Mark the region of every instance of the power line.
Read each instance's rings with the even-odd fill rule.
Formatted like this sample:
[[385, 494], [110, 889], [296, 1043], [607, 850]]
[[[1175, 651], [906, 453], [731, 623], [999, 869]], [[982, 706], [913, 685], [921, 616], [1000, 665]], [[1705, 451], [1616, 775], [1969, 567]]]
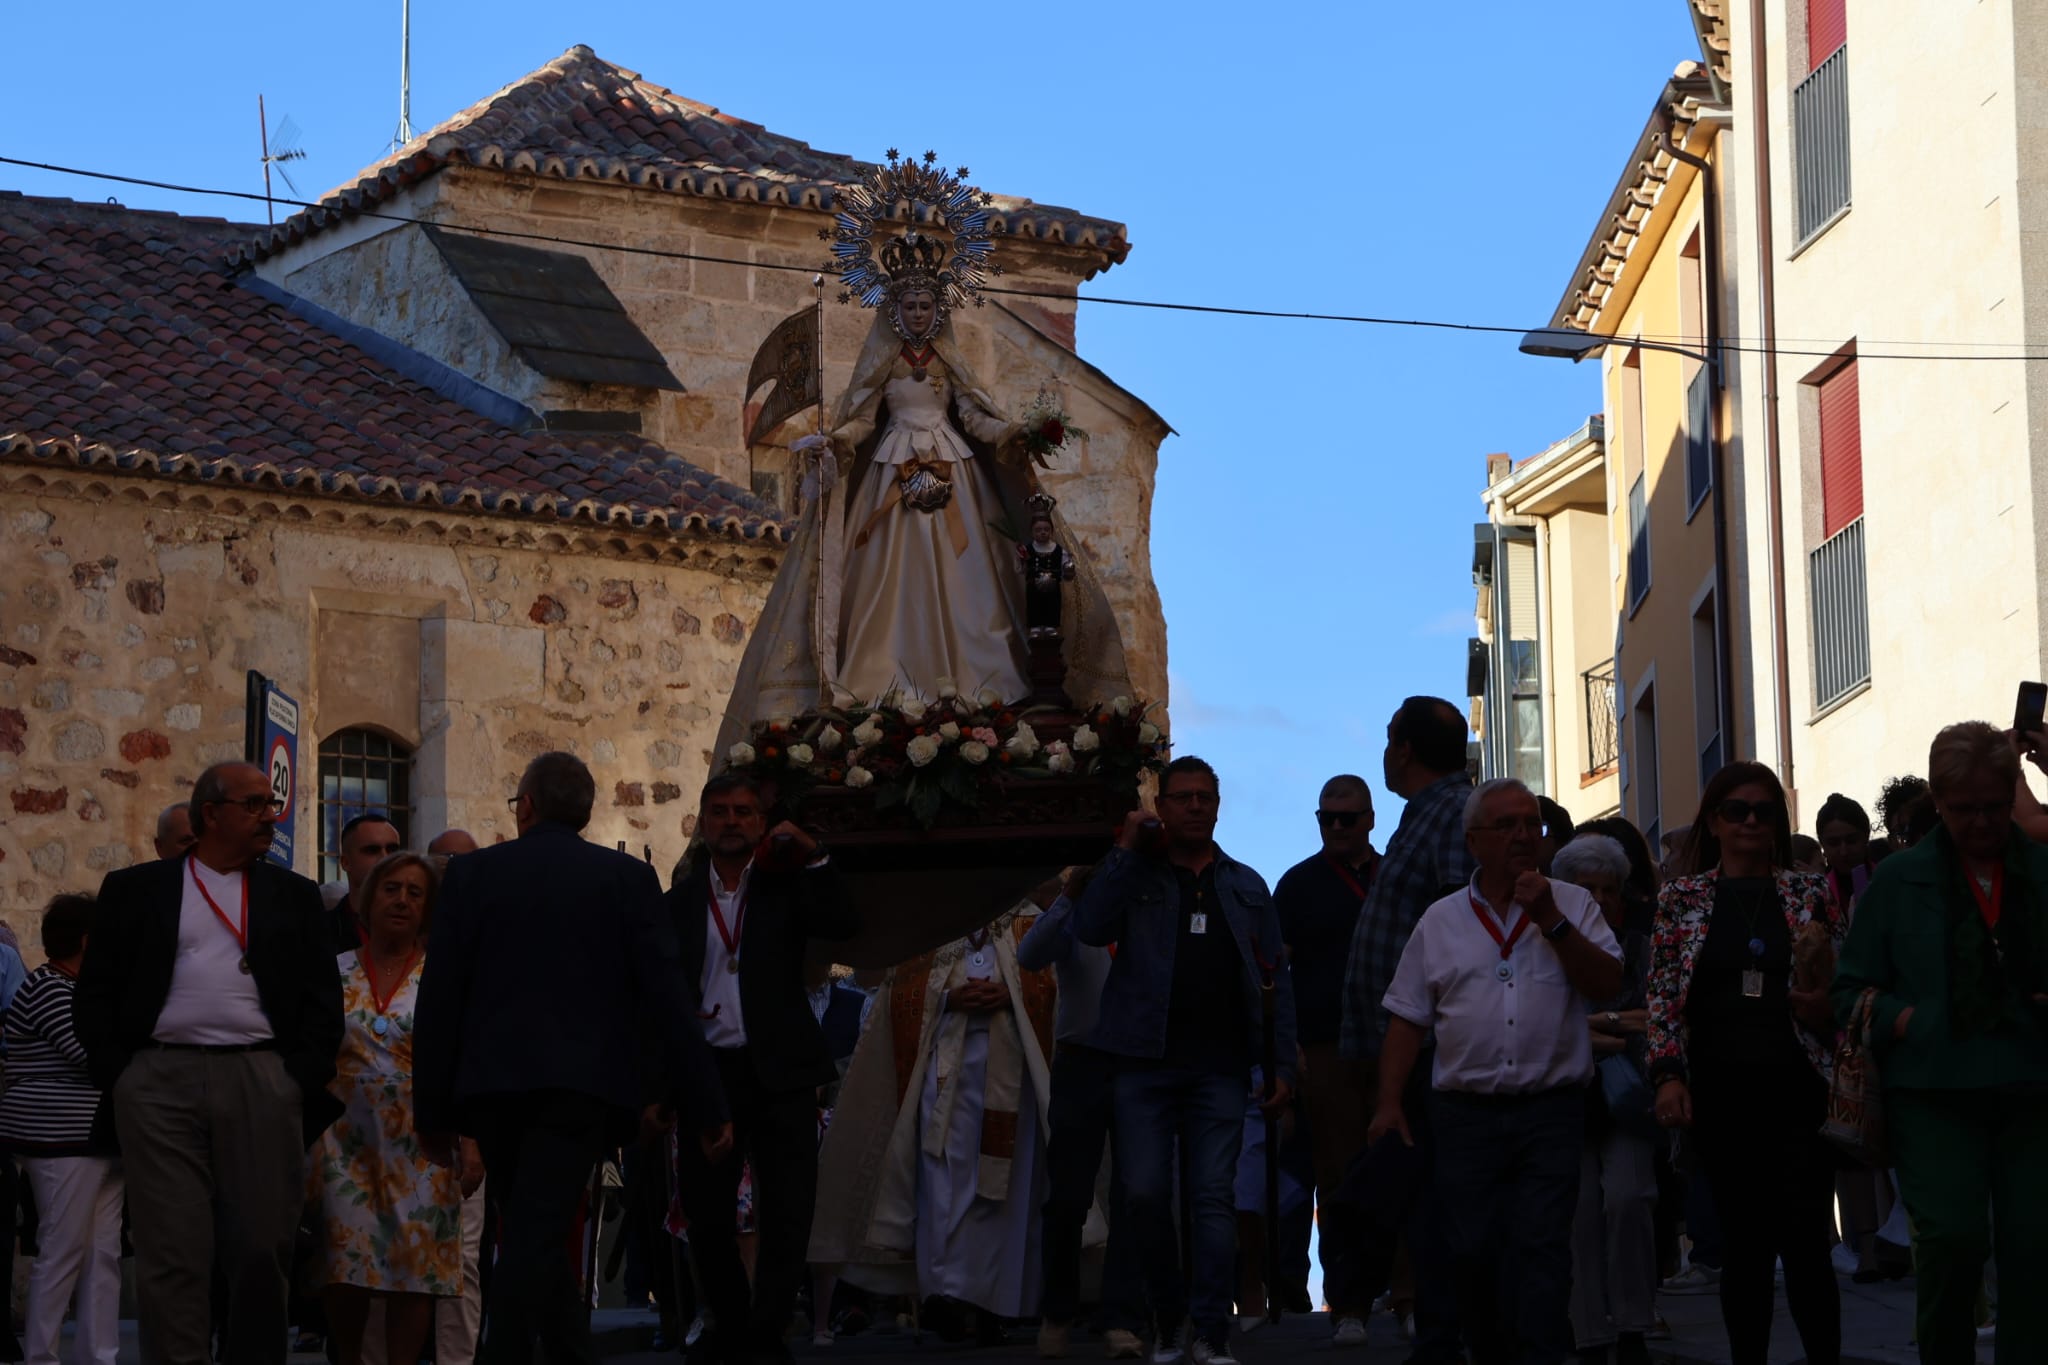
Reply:
[[[1530, 327], [1437, 320], [1241, 307], [990, 286], [983, 286], [982, 293], [1055, 301], [1207, 315], [1523, 336]], [[312, 210], [479, 235], [651, 257], [810, 274], [826, 273], [817, 267], [768, 262], [506, 229], [438, 222], [369, 208], [347, 209], [319, 202], [275, 197], [267, 202]], [[264, 194], [197, 186], [0, 156], [0, 164], [170, 192], [265, 203]], [[1857, 360], [1940, 361], [2048, 361], [2048, 353], [1977, 354], [1907, 353], [1864, 350], [1859, 344]], [[1840, 348], [1806, 349], [1753, 345], [1738, 338], [1721, 340], [1721, 351], [1769, 356], [1828, 358], [1840, 354]], [[1623, 346], [1637, 340], [1706, 346], [1699, 337], [1645, 333], [1635, 337], [1612, 337], [1612, 344]], [[1865, 344], [1883, 346], [1995, 346], [2015, 343], [1880, 341]]]

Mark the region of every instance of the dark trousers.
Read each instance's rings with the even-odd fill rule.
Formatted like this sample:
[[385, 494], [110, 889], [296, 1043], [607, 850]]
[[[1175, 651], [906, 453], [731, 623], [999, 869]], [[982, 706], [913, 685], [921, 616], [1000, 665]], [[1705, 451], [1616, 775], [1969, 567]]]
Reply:
[[1437, 1090], [1430, 1106], [1436, 1146], [1434, 1181], [1458, 1287], [1459, 1317], [1475, 1365], [1559, 1365], [1575, 1353], [1569, 1311], [1572, 1276], [1571, 1236], [1581, 1172], [1585, 1103], [1584, 1087], [1568, 1086], [1524, 1095], [1496, 1096]]
[[1709, 1186], [1722, 1237], [1721, 1307], [1733, 1365], [1766, 1365], [1775, 1305], [1774, 1265], [1782, 1260], [1786, 1300], [1810, 1365], [1837, 1365], [1841, 1346], [1839, 1291], [1831, 1262], [1835, 1161], [1818, 1132], [1825, 1116], [1826, 1090], [1818, 1075], [1802, 1064], [1725, 1069], [1696, 1068], [1692, 1081], [1695, 1151]]
[[577, 1220], [593, 1169], [605, 1155], [613, 1112], [592, 1096], [556, 1091], [497, 1098], [476, 1107], [463, 1125], [475, 1134], [498, 1211], [500, 1234], [498, 1258], [486, 1292], [483, 1339], [478, 1358], [486, 1365], [531, 1365], [538, 1344], [542, 1358], [554, 1365], [595, 1362], [587, 1309], [579, 1297]]
[[[768, 1090], [761, 1085], [746, 1049], [716, 1049], [717, 1062], [732, 1116], [734, 1143], [730, 1153], [715, 1164], [707, 1161], [691, 1134], [679, 1143], [678, 1188], [689, 1223], [689, 1249], [715, 1326], [717, 1358], [734, 1361], [778, 1358], [804, 1273], [817, 1185], [818, 1131], [816, 1089]], [[751, 1161], [758, 1245], [752, 1291], [737, 1244], [737, 1198], [743, 1165]]]
[[1886, 1116], [1902, 1194], [1915, 1227], [1917, 1286], [1917, 1337], [1922, 1365], [1968, 1365], [1976, 1360], [1975, 1313], [1987, 1255], [1995, 1251], [2000, 1284], [1995, 1350], [1999, 1365], [2048, 1360], [2048, 1300], [2041, 1291], [2048, 1276], [2048, 1102], [2044, 1097], [1987, 1090], [1886, 1090]]
[[[1338, 1190], [1325, 1202], [1325, 1228], [1334, 1214], [1347, 1240], [1348, 1288], [1355, 1300], [1369, 1305], [1392, 1282], [1398, 1247], [1407, 1246], [1414, 1281], [1415, 1361], [1422, 1365], [1445, 1365], [1466, 1360], [1458, 1324], [1456, 1285], [1433, 1177], [1436, 1143], [1429, 1097], [1433, 1056], [1425, 1051], [1415, 1065], [1403, 1100], [1413, 1147], [1392, 1133], [1360, 1152]], [[1361, 1086], [1376, 1094], [1377, 1070], [1369, 1064], [1362, 1069]]]
[[[1196, 1335], [1219, 1347], [1227, 1340], [1237, 1251], [1233, 1185], [1249, 1091], [1247, 1076], [1155, 1063], [1120, 1066], [1115, 1082], [1115, 1128], [1125, 1175], [1128, 1221], [1134, 1225], [1139, 1259], [1160, 1341], [1173, 1341], [1184, 1319], [1191, 1319]], [[1190, 1212], [1189, 1232], [1192, 1254], [1187, 1276], [1182, 1274], [1182, 1247], [1175, 1233], [1175, 1155], [1183, 1158], [1181, 1194]]]
[[1079, 1280], [1081, 1241], [1106, 1143], [1111, 1153], [1109, 1240], [1104, 1257], [1099, 1328], [1139, 1331], [1143, 1324], [1143, 1305], [1133, 1241], [1125, 1212], [1123, 1169], [1113, 1135], [1115, 1057], [1083, 1045], [1061, 1042], [1056, 1049], [1052, 1067], [1048, 1141], [1049, 1190], [1043, 1209], [1041, 1314], [1050, 1322], [1069, 1323], [1079, 1314]]

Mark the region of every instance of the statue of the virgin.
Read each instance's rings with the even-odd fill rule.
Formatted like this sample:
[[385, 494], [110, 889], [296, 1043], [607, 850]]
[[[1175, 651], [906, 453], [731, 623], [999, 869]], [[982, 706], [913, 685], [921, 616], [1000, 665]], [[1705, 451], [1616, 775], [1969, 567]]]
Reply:
[[[1032, 521], [1025, 500], [1038, 489], [1014, 419], [977, 378], [948, 329], [954, 308], [978, 295], [992, 265], [985, 199], [927, 160], [879, 167], [842, 193], [834, 249], [846, 294], [877, 313], [846, 390], [835, 402], [822, 432], [792, 443], [803, 470], [801, 521], [736, 681], [719, 752], [760, 721], [830, 706], [872, 705], [889, 697], [930, 701], [949, 685], [968, 697], [990, 690], [1004, 704], [1023, 701], [1031, 692], [1025, 594], [1015, 552]], [[1065, 595], [1061, 626], [1069, 691], [1078, 701], [1103, 700], [1131, 692], [1117, 626], [1085, 556], [1077, 555], [1078, 573]], [[1080, 546], [1054, 513], [1061, 544]]]

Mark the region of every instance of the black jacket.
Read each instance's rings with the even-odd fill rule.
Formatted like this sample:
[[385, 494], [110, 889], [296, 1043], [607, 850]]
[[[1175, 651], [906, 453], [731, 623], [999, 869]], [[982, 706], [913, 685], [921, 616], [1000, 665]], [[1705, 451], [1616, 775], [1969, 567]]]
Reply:
[[414, 1113], [420, 1132], [467, 1132], [466, 1115], [476, 1101], [563, 1090], [599, 1099], [625, 1120], [659, 1099], [675, 1099], [689, 1127], [702, 1130], [727, 1118], [726, 1102], [696, 1016], [695, 993], [679, 971], [676, 942], [655, 871], [634, 858], [589, 842], [563, 824], [542, 823], [510, 842], [487, 847], [451, 861], [435, 910], [415, 1017]]
[[[845, 940], [860, 932], [861, 916], [846, 896], [829, 864], [799, 869], [780, 868], [761, 859], [749, 877], [747, 907], [741, 930], [739, 988], [748, 1053], [762, 1087], [769, 1090], [812, 1088], [833, 1082], [838, 1076], [811, 1008], [802, 976], [808, 939]], [[710, 863], [702, 855], [669, 892], [668, 900], [687, 978], [694, 993], [703, 976], [710, 895]]]
[[[344, 1029], [340, 977], [317, 884], [264, 860], [247, 868], [249, 897], [247, 958], [283, 1064], [301, 1090], [305, 1133], [308, 1144], [343, 1112], [326, 1085], [333, 1078]], [[149, 1045], [171, 985], [187, 862], [177, 857], [110, 872], [99, 891], [89, 943], [74, 999], [74, 1025], [95, 1083], [108, 1091], [136, 1053]]]

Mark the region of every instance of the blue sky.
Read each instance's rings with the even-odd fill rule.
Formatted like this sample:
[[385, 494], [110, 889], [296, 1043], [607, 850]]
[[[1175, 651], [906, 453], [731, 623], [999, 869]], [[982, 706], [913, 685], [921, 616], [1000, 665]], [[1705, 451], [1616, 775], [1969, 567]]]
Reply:
[[[1545, 323], [1660, 89], [1676, 63], [1698, 56], [1683, 0], [1567, 0], [1563, 3], [1152, 4], [920, 8], [914, 25], [892, 10], [830, 5], [484, 4], [415, 0], [412, 116], [422, 130], [579, 43], [674, 90], [828, 150], [873, 157], [889, 146], [934, 147], [987, 187], [1127, 222], [1132, 256], [1090, 287], [1122, 297], [1529, 326]], [[1350, 769], [1374, 783], [1385, 842], [1399, 809], [1379, 786], [1385, 720], [1405, 694], [1461, 695], [1470, 618], [1469, 536], [1489, 450], [1527, 455], [1576, 427], [1599, 403], [1595, 368], [1519, 356], [1510, 337], [1182, 315], [1083, 305], [1079, 349], [1171, 421], [1154, 510], [1154, 565], [1168, 614], [1177, 747], [1210, 758], [1224, 777], [1223, 844], [1272, 879], [1315, 846], [1312, 806], [1323, 778]], [[199, 185], [261, 190], [255, 96], [296, 122], [309, 158], [291, 169], [308, 196], [342, 182], [387, 150], [397, 119], [399, 0], [298, 7], [265, 3], [9, 5], [0, 38], [56, 79], [41, 99], [15, 102], [0, 129], [0, 154]], [[0, 167], [0, 188], [243, 219], [261, 208]]]

